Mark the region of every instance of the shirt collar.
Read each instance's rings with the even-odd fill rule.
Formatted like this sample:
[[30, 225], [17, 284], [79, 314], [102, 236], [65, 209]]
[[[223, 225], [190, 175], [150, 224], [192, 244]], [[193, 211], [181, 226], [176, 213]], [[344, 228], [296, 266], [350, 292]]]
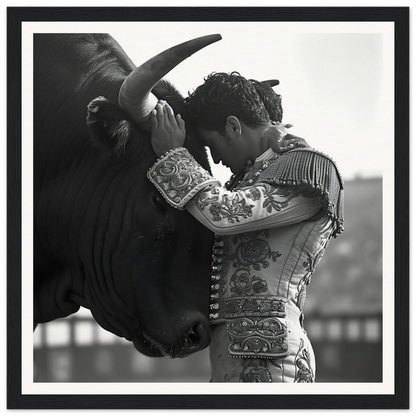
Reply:
[[256, 158], [255, 162], [259, 162], [270, 159], [271, 158], [277, 154], [270, 148], [267, 150], [257, 158]]

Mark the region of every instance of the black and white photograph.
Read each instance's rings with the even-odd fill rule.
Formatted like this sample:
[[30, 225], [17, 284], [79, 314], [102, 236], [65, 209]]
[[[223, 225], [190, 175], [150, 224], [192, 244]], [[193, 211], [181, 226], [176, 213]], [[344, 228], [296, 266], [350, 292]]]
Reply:
[[[208, 408], [361, 408], [408, 407], [408, 329], [408, 184], [408, 8], [305, 8], [254, 7], [116, 8], [9, 8], [8, 65], [20, 63], [21, 90], [16, 90], [16, 77], [10, 76], [8, 103], [21, 127], [8, 128], [8, 141], [19, 140], [20, 145], [8, 145], [9, 194], [8, 343], [8, 378], [20, 380], [20, 391], [9, 392], [8, 408]], [[20, 33], [21, 54], [18, 59], [10, 35]], [[13, 374], [10, 361], [18, 364]]]

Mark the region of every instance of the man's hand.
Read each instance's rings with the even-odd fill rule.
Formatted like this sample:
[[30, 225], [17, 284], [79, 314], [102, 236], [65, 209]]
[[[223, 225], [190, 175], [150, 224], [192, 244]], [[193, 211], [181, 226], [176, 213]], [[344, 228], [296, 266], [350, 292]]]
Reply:
[[297, 148], [306, 148], [310, 147], [303, 138], [298, 137], [288, 133], [288, 129], [293, 126], [289, 124], [274, 124], [268, 129], [264, 135], [266, 137], [268, 144], [272, 149], [276, 153], [284, 153], [290, 150]]
[[163, 101], [159, 101], [156, 107], [152, 112], [151, 117], [151, 124], [152, 128], [151, 137], [152, 146], [158, 157], [173, 149], [174, 148], [183, 146], [186, 136], [185, 122], [184, 121], [179, 114], [175, 116], [173, 110], [167, 102]]
[[273, 149], [273, 146], [271, 146], [274, 152], [279, 153], [284, 153], [290, 150], [292, 150], [296, 148], [310, 148], [310, 147], [304, 139], [297, 136], [295, 136], [291, 134], [287, 134], [281, 142], [277, 143], [274, 147]]

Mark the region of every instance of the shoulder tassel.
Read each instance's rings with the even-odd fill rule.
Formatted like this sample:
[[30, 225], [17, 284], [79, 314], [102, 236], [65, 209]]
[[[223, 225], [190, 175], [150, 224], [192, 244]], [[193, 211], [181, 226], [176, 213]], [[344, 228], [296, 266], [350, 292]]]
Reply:
[[323, 201], [324, 209], [324, 214], [332, 218], [335, 224], [334, 237], [340, 234], [344, 228], [344, 185], [340, 173], [333, 160], [327, 156], [313, 149], [295, 149], [284, 154], [273, 164], [260, 175], [259, 180], [276, 185], [295, 186], [303, 185], [306, 191], [316, 191]]

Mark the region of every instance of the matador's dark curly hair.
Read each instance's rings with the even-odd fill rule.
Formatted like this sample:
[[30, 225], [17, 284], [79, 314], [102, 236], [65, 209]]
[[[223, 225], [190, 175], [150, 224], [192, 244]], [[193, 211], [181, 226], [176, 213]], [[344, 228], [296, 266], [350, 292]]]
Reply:
[[255, 80], [249, 80], [243, 77], [237, 72], [230, 73], [212, 73], [205, 78], [205, 82], [201, 85], [185, 99], [186, 104], [191, 118], [203, 129], [209, 131], [216, 131], [223, 133], [225, 128], [227, 116], [233, 115], [239, 118], [239, 120], [249, 127], [254, 128], [268, 123], [271, 121], [282, 121], [282, 116], [281, 97], [273, 91], [269, 85], [261, 83]]
[[249, 81], [255, 86], [256, 90], [266, 109], [272, 122], [282, 122], [283, 114], [282, 102], [281, 95], [275, 93], [271, 86], [267, 83], [263, 83], [256, 80], [250, 79]]

